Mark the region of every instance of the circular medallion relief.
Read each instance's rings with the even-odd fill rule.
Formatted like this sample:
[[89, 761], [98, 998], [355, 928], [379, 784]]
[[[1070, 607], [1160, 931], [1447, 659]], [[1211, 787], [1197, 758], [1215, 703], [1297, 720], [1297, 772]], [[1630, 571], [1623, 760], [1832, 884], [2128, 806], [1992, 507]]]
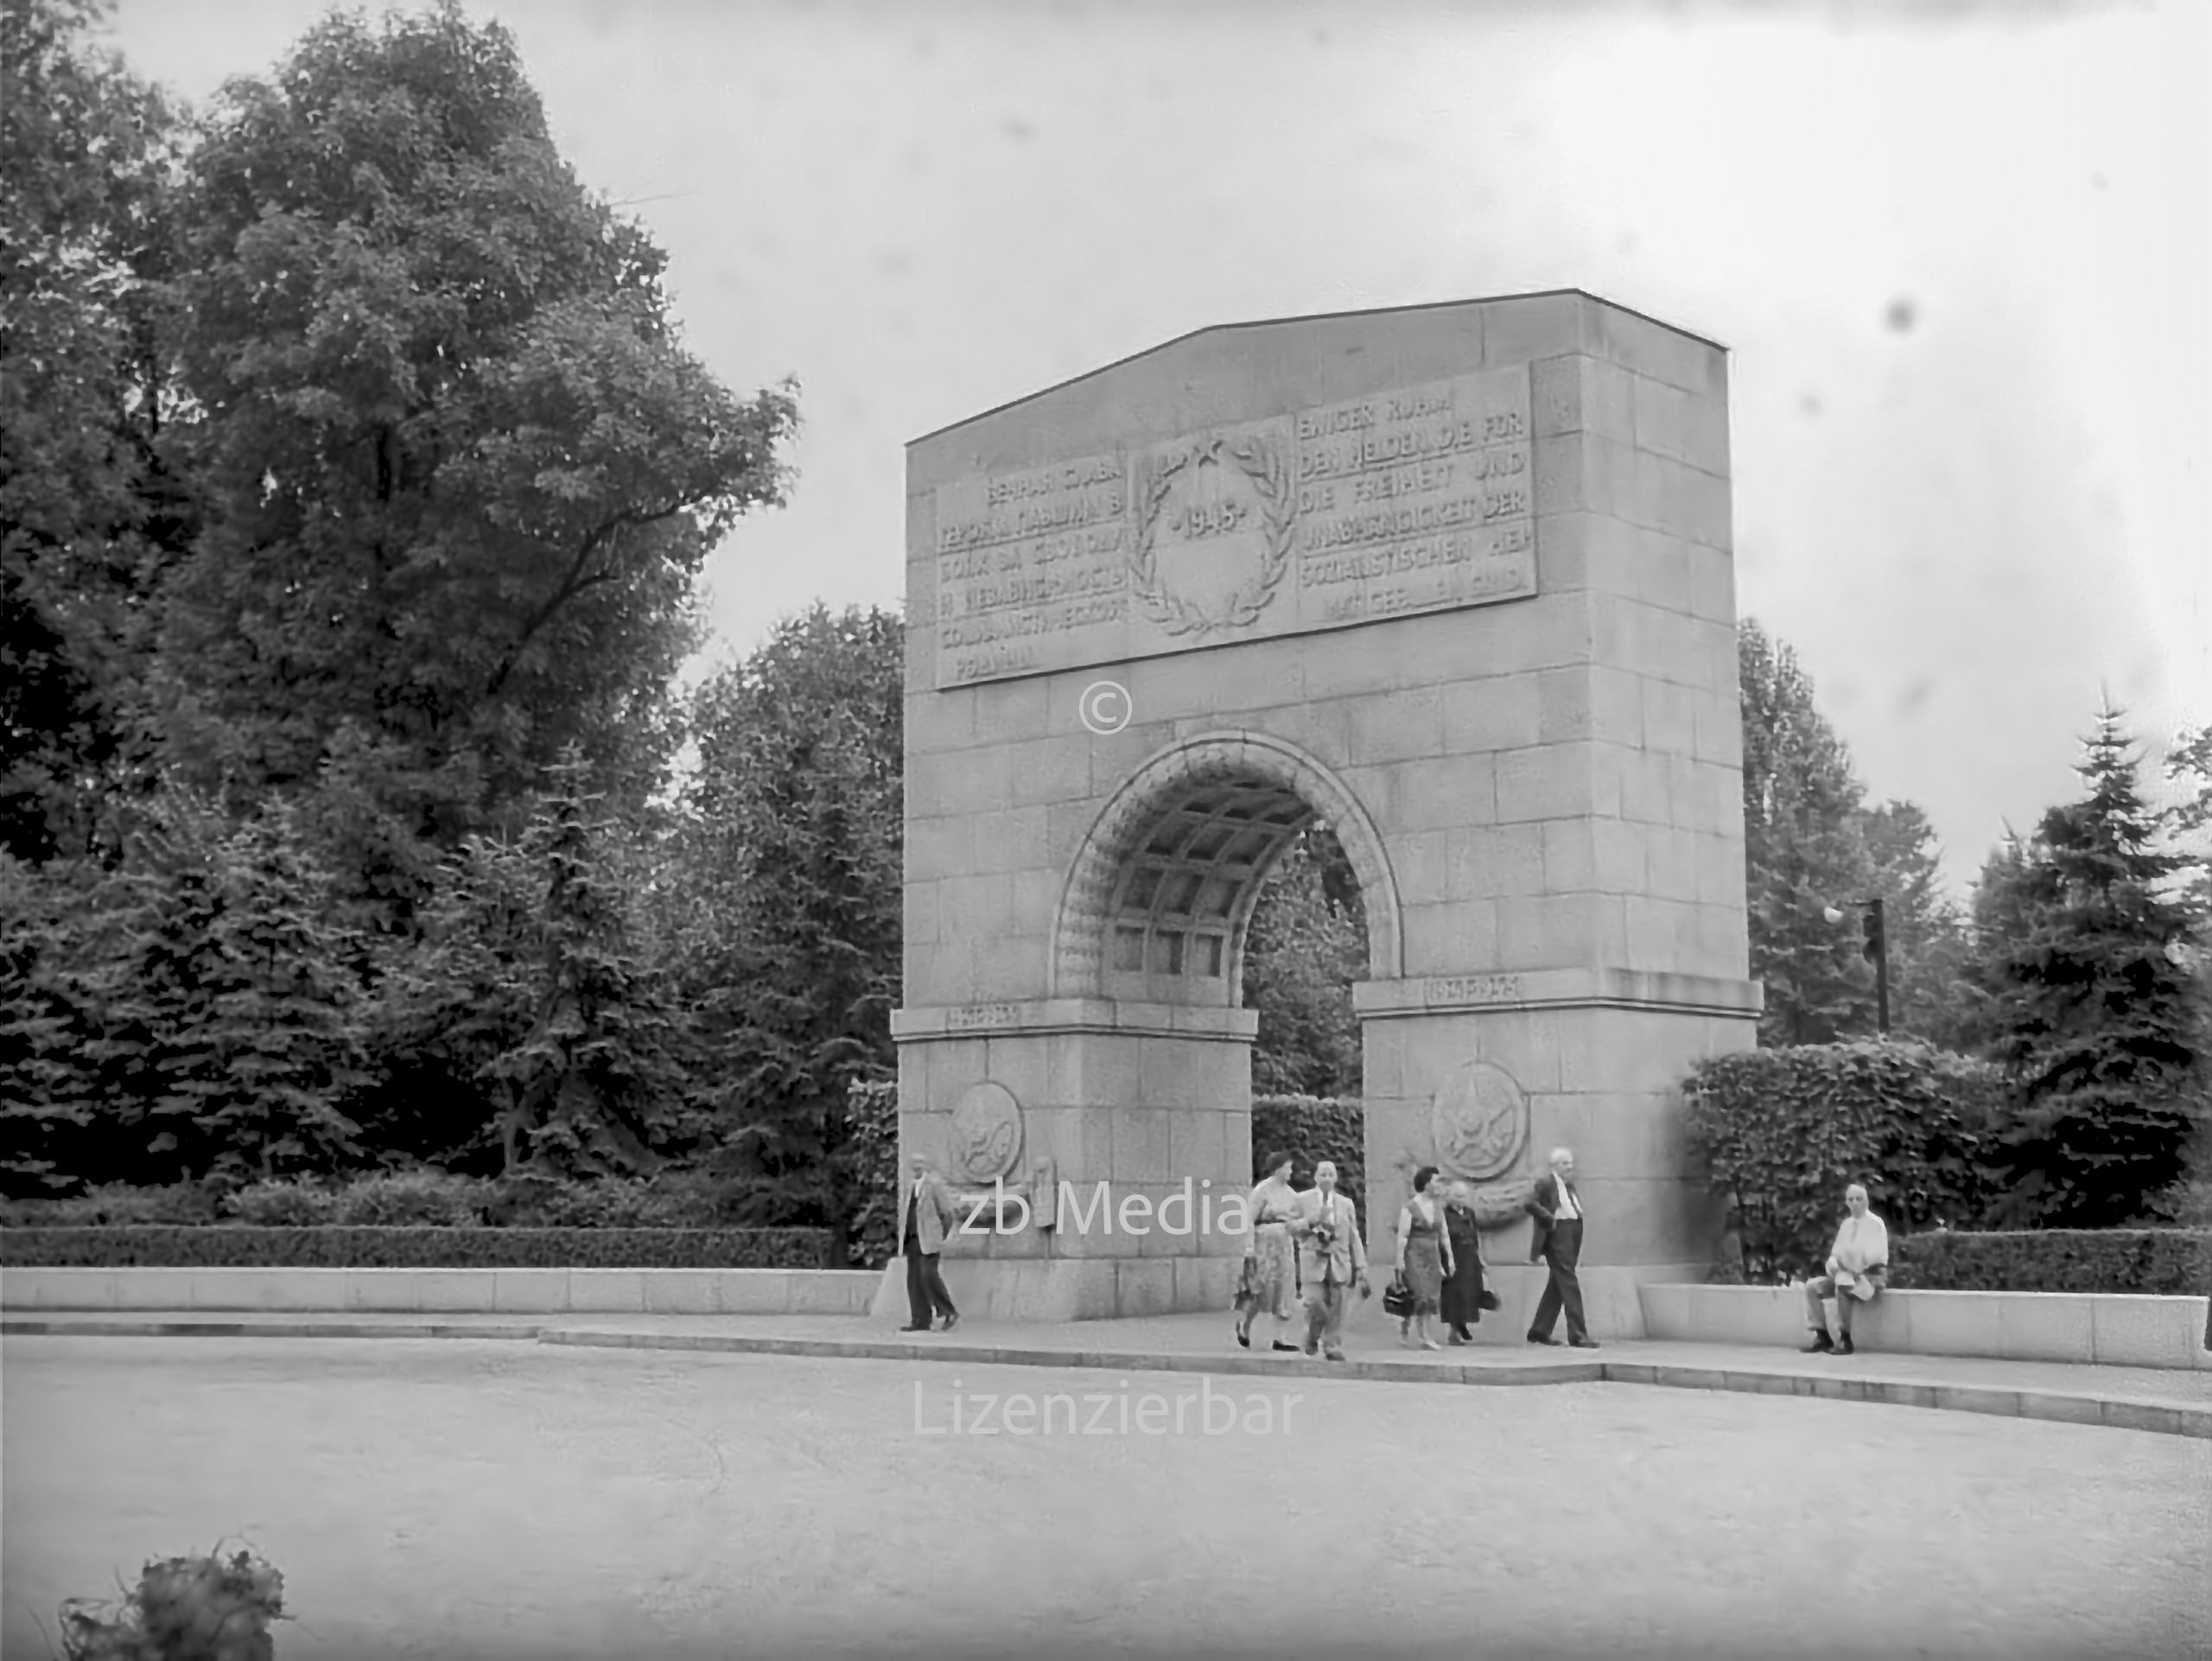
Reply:
[[1020, 1110], [1014, 1098], [1003, 1085], [985, 1080], [970, 1086], [951, 1111], [951, 1167], [954, 1175], [971, 1183], [986, 1184], [1003, 1176], [1013, 1168], [1021, 1142]]
[[1204, 638], [1249, 626], [1274, 598], [1288, 568], [1293, 526], [1290, 478], [1281, 451], [1256, 435], [1230, 439], [1218, 436], [1198, 439], [1147, 459], [1139, 469], [1135, 502], [1137, 524], [1131, 562], [1135, 594], [1155, 623], [1167, 634]]
[[1512, 1077], [1496, 1064], [1475, 1060], [1457, 1071], [1433, 1097], [1432, 1125], [1439, 1166], [1449, 1175], [1476, 1182], [1496, 1177], [1508, 1170], [1522, 1150], [1529, 1127], [1527, 1098]]

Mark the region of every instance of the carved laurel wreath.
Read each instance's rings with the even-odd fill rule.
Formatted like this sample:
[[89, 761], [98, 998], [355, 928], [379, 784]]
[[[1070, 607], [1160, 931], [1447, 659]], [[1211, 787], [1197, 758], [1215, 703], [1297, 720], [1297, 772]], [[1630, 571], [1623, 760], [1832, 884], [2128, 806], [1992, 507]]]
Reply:
[[[1281, 460], [1274, 449], [1255, 438], [1231, 443], [1215, 438], [1190, 447], [1146, 479], [1141, 501], [1132, 570], [1138, 597], [1168, 634], [1205, 634], [1243, 627], [1255, 620], [1274, 595], [1289, 565], [1294, 525], [1288, 483]], [[1267, 550], [1257, 572], [1230, 597], [1224, 613], [1216, 617], [1197, 604], [1168, 590], [1159, 578], [1154, 536], [1159, 516], [1179, 473], [1224, 455], [1236, 462], [1251, 484], [1263, 507]]]

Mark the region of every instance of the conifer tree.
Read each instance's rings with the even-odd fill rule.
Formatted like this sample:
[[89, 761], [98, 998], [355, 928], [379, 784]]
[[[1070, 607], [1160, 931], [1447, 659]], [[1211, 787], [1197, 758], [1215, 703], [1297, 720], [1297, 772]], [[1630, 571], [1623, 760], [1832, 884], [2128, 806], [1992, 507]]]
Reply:
[[2179, 862], [2157, 846], [2162, 822], [2139, 789], [2133, 742], [2123, 728], [2124, 712], [2107, 704], [2085, 744], [2083, 798], [2047, 811], [2033, 840], [2007, 849], [1986, 873], [1976, 907], [1980, 958], [1974, 969], [1992, 1057], [2007, 1070], [2018, 1099], [2006, 1149], [2013, 1219], [2056, 1226], [2113, 1226], [2139, 1216], [2146, 1199], [2177, 1180], [2192, 1130], [2202, 1040], [2185, 950], [2189, 916], [2170, 891]]
[[587, 786], [592, 769], [579, 748], [572, 748], [551, 770], [551, 780], [524, 837], [524, 850], [543, 877], [535, 957], [525, 983], [532, 1006], [528, 1030], [489, 1061], [483, 1072], [503, 1090], [499, 1127], [506, 1171], [529, 1168], [564, 1177], [626, 1174], [653, 1168], [695, 1129], [685, 1091], [684, 1020], [660, 993], [635, 946], [635, 931], [610, 844], [615, 828], [594, 811], [600, 799]]
[[315, 861], [289, 810], [277, 804], [235, 825], [203, 800], [174, 791], [150, 803], [127, 860], [90, 895], [85, 982], [98, 1034], [85, 1047], [104, 1098], [99, 1123], [113, 1138], [114, 1176], [154, 1181], [217, 1175], [245, 1178], [338, 1169], [362, 1157], [350, 1099], [365, 1082], [363, 945], [334, 911], [330, 875]]
[[903, 621], [895, 613], [854, 608], [835, 614], [819, 604], [781, 624], [759, 652], [699, 689], [692, 707], [700, 764], [684, 794], [671, 881], [662, 886], [664, 932], [714, 1060], [706, 1078], [720, 1145], [715, 1164], [732, 1178], [739, 1213], [753, 1223], [841, 1226], [853, 1212], [845, 1105], [854, 1080], [885, 1076], [895, 1064], [888, 1020], [897, 999], [903, 929]]

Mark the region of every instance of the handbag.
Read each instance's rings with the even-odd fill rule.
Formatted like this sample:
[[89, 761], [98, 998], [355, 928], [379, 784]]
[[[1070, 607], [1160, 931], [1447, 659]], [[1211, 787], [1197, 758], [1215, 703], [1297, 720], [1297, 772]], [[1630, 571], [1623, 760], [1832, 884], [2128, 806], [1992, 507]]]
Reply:
[[1232, 1301], [1232, 1309], [1240, 1314], [1256, 1308], [1258, 1301], [1253, 1283], [1255, 1267], [1254, 1260], [1247, 1257], [1243, 1262], [1238, 1281]]
[[1481, 1313], [1497, 1312], [1502, 1308], [1502, 1303], [1497, 1294], [1491, 1289], [1490, 1265], [1483, 1260], [1478, 1249], [1475, 1257], [1483, 1280], [1476, 1299], [1478, 1311]]
[[1383, 1307], [1388, 1314], [1402, 1320], [1414, 1313], [1414, 1297], [1410, 1288], [1402, 1276], [1395, 1276], [1383, 1295]]

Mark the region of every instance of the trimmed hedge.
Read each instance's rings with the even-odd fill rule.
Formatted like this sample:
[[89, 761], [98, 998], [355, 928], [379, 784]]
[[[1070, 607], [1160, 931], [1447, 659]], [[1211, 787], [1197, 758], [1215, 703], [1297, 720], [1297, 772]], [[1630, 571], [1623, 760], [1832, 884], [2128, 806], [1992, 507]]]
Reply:
[[676, 1229], [257, 1226], [149, 1226], [0, 1228], [0, 1267], [325, 1268], [343, 1269], [610, 1268], [819, 1269], [831, 1267], [832, 1238], [829, 1231], [808, 1229]]
[[726, 1228], [738, 1225], [730, 1212], [735, 1189], [700, 1173], [671, 1172], [656, 1178], [562, 1182], [528, 1174], [510, 1178], [476, 1178], [424, 1168], [327, 1181], [280, 1179], [246, 1185], [184, 1184], [159, 1188], [105, 1187], [68, 1199], [0, 1201], [0, 1225], [10, 1227], [166, 1226], [539, 1228]]
[[1296, 1161], [1292, 1182], [1300, 1188], [1311, 1187], [1313, 1168], [1325, 1160], [1338, 1166], [1339, 1191], [1351, 1195], [1360, 1207], [1363, 1228], [1369, 1227], [1363, 1103], [1360, 1098], [1256, 1094], [1252, 1100], [1251, 1139], [1255, 1181], [1259, 1176], [1258, 1163], [1276, 1149], [1288, 1149]]
[[1902, 1289], [2136, 1294], [2194, 1296], [2212, 1295], [2212, 1230], [2051, 1231], [2002, 1232], [1936, 1231], [1897, 1238], [1891, 1245], [1891, 1284]]

